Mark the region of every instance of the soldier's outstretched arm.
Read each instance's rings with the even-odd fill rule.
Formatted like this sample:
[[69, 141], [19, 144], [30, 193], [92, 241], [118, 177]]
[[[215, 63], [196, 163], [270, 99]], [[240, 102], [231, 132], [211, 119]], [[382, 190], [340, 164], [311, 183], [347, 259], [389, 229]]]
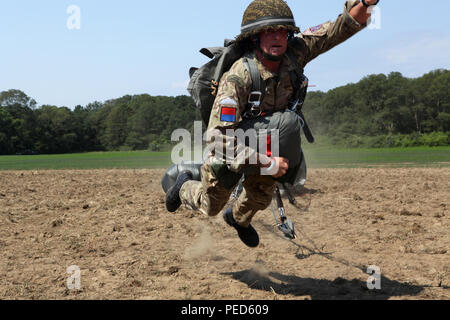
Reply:
[[[332, 22], [327, 22], [317, 26], [309, 28], [298, 36], [293, 43], [293, 47], [297, 52], [301, 60], [299, 62], [305, 65], [318, 56], [345, 41], [366, 27], [367, 20], [370, 16], [368, 13], [367, 8], [358, 0], [346, 0], [345, 7], [343, 14], [339, 15], [336, 21]], [[377, 0], [366, 0], [367, 4], [377, 3]]]

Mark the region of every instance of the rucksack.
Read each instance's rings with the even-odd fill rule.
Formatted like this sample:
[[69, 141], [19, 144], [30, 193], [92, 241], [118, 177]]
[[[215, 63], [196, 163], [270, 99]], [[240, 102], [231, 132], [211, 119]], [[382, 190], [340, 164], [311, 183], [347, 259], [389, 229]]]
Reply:
[[233, 40], [226, 40], [224, 42], [224, 47], [202, 48], [200, 52], [212, 60], [199, 68], [192, 67], [189, 71], [190, 81], [187, 89], [201, 113], [202, 119], [205, 124], [208, 125], [212, 107], [214, 102], [220, 80], [224, 73], [228, 71], [236, 61], [242, 57], [245, 53], [243, 49], [235, 44]]

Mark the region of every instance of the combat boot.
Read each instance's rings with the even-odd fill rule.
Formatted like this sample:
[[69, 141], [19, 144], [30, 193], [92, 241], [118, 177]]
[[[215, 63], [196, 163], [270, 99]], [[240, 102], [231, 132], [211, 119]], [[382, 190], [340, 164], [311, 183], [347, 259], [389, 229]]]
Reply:
[[241, 241], [249, 247], [254, 248], [258, 246], [259, 244], [259, 237], [257, 232], [250, 224], [248, 228], [247, 228], [240, 226], [235, 220], [233, 216], [233, 213], [232, 208], [229, 208], [224, 211], [223, 217], [226, 223], [232, 227], [235, 228]]
[[181, 205], [182, 204], [179, 193], [181, 188], [185, 182], [190, 181], [188, 180], [193, 180], [193, 176], [191, 172], [189, 171], [182, 171], [178, 176], [175, 185], [170, 188], [167, 192], [166, 197], [166, 207], [169, 212], [175, 212]]

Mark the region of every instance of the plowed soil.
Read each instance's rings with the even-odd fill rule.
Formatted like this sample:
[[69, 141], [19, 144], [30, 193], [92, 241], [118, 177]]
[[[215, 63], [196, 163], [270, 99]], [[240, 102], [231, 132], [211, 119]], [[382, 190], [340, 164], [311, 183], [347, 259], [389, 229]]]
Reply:
[[[240, 242], [234, 229], [227, 226], [220, 216], [206, 217], [183, 208], [174, 214], [166, 212], [160, 180], [164, 170], [29, 171], [19, 172], [0, 172], [0, 299], [209, 299], [450, 299], [450, 169], [320, 169], [310, 170], [307, 186], [297, 198], [297, 208], [285, 200], [287, 215], [295, 223], [298, 238], [290, 242], [281, 237], [270, 209], [259, 213], [252, 224], [259, 232], [261, 243], [257, 249], [250, 249]], [[80, 289], [67, 289], [68, 266], [77, 265], [81, 272]], [[381, 272], [380, 289], [369, 290], [367, 267], [376, 265]]]

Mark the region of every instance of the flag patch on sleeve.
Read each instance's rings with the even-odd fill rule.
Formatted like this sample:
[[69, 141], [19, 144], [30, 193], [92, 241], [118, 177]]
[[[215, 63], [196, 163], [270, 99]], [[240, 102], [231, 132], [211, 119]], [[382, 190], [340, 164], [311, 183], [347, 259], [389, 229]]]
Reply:
[[218, 105], [220, 112], [220, 121], [223, 122], [229, 122], [233, 123], [237, 122], [238, 118], [238, 106], [237, 102], [233, 99], [229, 98], [225, 98], [218, 103]]
[[320, 25], [313, 27], [312, 27], [309, 29], [312, 33], [316, 32], [322, 28], [323, 24], [320, 24]]
[[232, 107], [230, 107], [222, 106], [221, 111], [221, 118], [220, 118], [222, 122], [235, 122], [236, 120], [236, 113], [237, 109]]
[[312, 27], [308, 29], [305, 32], [301, 33], [306, 36], [324, 36], [327, 32], [329, 29], [331, 25], [331, 22], [326, 22], [326, 23], [318, 25], [319, 26]]

